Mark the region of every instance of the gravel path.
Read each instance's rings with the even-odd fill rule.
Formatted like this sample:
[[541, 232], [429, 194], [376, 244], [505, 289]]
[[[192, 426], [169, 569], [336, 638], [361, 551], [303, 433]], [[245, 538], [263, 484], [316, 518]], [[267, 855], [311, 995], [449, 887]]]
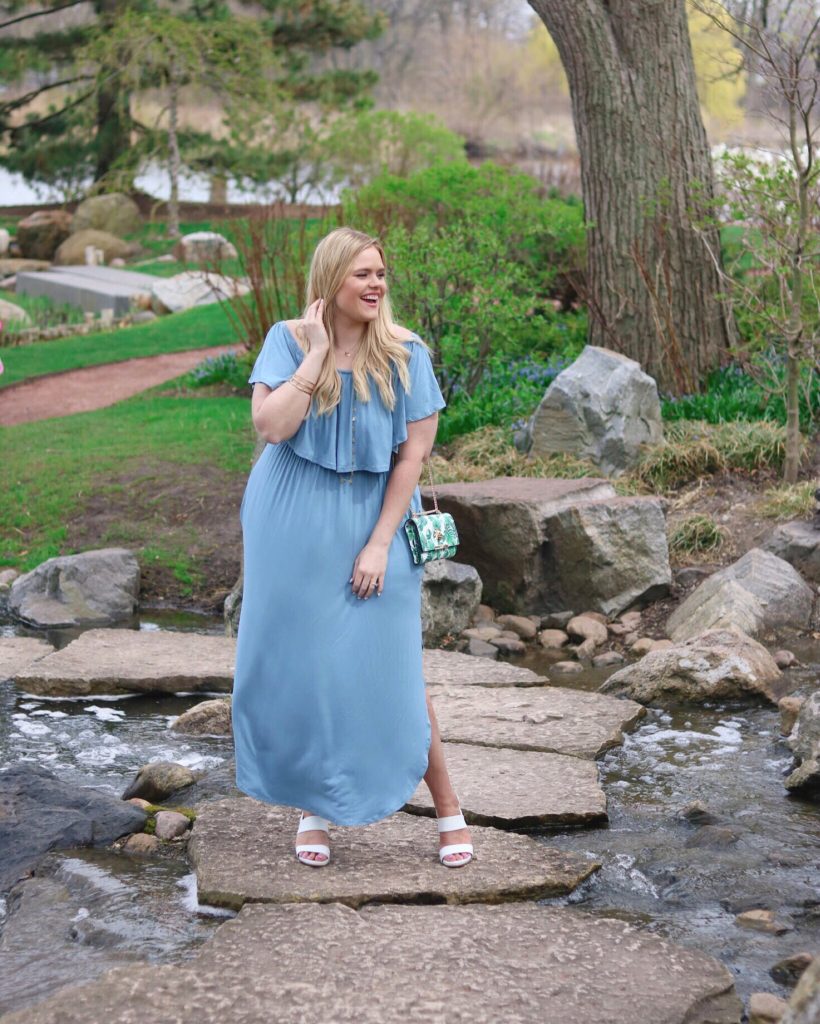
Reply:
[[47, 375], [19, 383], [0, 390], [0, 426], [9, 426], [103, 408], [176, 377], [193, 368], [206, 358], [238, 350], [236, 345], [198, 349], [127, 360]]

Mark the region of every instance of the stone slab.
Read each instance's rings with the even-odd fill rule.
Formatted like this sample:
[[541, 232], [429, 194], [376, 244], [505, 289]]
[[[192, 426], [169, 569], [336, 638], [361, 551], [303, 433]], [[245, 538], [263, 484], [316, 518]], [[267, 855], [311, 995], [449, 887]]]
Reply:
[[450, 869], [438, 863], [438, 839], [434, 823], [426, 818], [400, 813], [371, 825], [354, 827], [330, 826], [331, 861], [325, 868], [310, 868], [296, 861], [294, 849], [298, 813], [292, 808], [266, 804], [249, 797], [211, 802], [202, 807], [194, 824], [187, 853], [196, 871], [199, 902], [236, 909], [247, 903], [339, 902], [355, 908], [371, 902], [450, 903], [497, 902], [568, 894], [601, 866], [576, 854], [551, 848], [526, 837], [490, 828], [472, 827], [475, 860], [464, 868]]
[[150, 293], [152, 285], [157, 281], [156, 276], [132, 270], [106, 266], [77, 265], [69, 266], [53, 266], [53, 272], [63, 275], [68, 274], [97, 282], [107, 283], [130, 286], [137, 290]]
[[222, 636], [166, 631], [147, 631], [99, 628], [86, 631], [64, 648], [36, 661], [14, 676], [17, 686], [33, 694], [63, 696], [142, 692], [162, 692], [166, 693], [208, 691], [230, 692], [233, 682], [236, 640]]
[[[131, 296], [139, 292], [150, 291], [150, 287], [156, 279], [145, 275], [139, 275], [148, 279], [149, 285], [136, 285], [127, 280], [110, 277], [117, 268], [106, 268], [110, 274], [104, 278], [76, 272], [79, 268], [69, 266], [56, 270], [18, 273], [16, 287], [17, 293], [35, 296], [45, 296], [59, 303], [65, 303], [90, 312], [99, 312], [106, 309], [112, 309], [115, 315], [123, 315], [129, 311]], [[126, 272], [128, 278], [134, 277], [133, 272]]]
[[464, 687], [442, 687], [431, 695], [443, 741], [565, 754], [577, 757], [592, 759], [622, 742], [624, 731], [630, 729], [647, 711], [636, 702], [593, 693], [555, 687], [533, 688], [525, 692], [508, 688]]
[[[605, 794], [599, 783], [597, 766], [594, 761], [566, 755], [446, 742], [444, 746], [448, 769], [466, 819], [470, 824], [513, 829], [558, 826], [588, 826], [605, 823], [607, 819]], [[427, 787], [422, 781], [404, 810], [432, 816], [436, 813]]]
[[5, 637], [0, 639], [0, 681], [13, 678], [30, 666], [33, 662], [40, 659], [54, 651], [53, 645], [42, 639], [27, 637]]
[[524, 667], [457, 652], [434, 649], [426, 649], [423, 654], [423, 670], [425, 680], [428, 686], [448, 685], [453, 686], [485, 686], [489, 687], [538, 686], [546, 684], [548, 679]]
[[433, 1024], [462, 1021], [483, 1024], [739, 1024], [742, 1009], [729, 971], [715, 959], [613, 919], [598, 918], [581, 910], [524, 904], [493, 906], [375, 906], [356, 911], [341, 905], [300, 904], [283, 906], [246, 905], [235, 919], [225, 922], [191, 960], [179, 966], [126, 965], [92, 982], [61, 990], [42, 1004], [2, 1017], [2, 1024], [142, 1024], [173, 1024], [192, 1019], [199, 1024], [299, 1022], [303, 1024], [382, 1024], [399, 1021]]

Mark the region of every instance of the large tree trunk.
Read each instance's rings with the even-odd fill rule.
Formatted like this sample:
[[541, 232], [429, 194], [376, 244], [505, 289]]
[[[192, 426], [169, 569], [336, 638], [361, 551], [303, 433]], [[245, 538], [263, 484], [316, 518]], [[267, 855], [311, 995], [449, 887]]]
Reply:
[[[116, 68], [101, 67], [99, 71], [96, 104], [96, 160], [94, 180], [99, 181], [110, 173], [118, 159], [130, 149], [131, 122], [128, 96], [124, 90]], [[124, 8], [125, 0], [97, 0], [95, 6], [102, 28], [113, 23]], [[127, 189], [130, 185], [130, 181], [118, 184]]]
[[[677, 395], [698, 388], [707, 372], [718, 365], [733, 336], [731, 317], [719, 298], [719, 276], [705, 245], [690, 224], [688, 211], [695, 203], [698, 187], [712, 197], [712, 169], [708, 144], [699, 109], [684, 0], [528, 0], [554, 39], [569, 80], [580, 160], [586, 217], [589, 222], [587, 281], [591, 344], [617, 350], [638, 361], [663, 390]], [[716, 232], [709, 240], [712, 253], [720, 252]]]

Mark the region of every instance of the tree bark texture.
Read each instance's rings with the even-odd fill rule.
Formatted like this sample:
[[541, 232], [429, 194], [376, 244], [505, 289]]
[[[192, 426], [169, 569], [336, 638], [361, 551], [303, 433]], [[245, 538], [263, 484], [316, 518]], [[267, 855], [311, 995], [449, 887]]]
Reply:
[[[94, 180], [99, 181], [110, 173], [119, 157], [130, 148], [131, 121], [128, 96], [124, 89], [117, 73], [119, 69], [102, 67], [99, 71], [96, 104], [96, 162]], [[112, 25], [124, 5], [124, 0], [96, 0], [95, 9], [104, 32], [106, 25]]]
[[[528, 0], [554, 39], [569, 80], [588, 228], [587, 295], [590, 318], [589, 343], [618, 351], [638, 361], [657, 381], [661, 390], [676, 395], [699, 389], [707, 372], [719, 364], [733, 338], [732, 317], [719, 297], [719, 274], [700, 235], [693, 229], [689, 211], [698, 206], [698, 192], [709, 199], [713, 196], [711, 156], [699, 108], [684, 0]], [[708, 240], [713, 253], [721, 252], [716, 231]]]

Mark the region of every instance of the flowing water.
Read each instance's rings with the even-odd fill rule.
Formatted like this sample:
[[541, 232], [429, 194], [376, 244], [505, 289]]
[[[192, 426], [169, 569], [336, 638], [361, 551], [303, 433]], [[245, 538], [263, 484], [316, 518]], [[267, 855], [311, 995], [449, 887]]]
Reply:
[[[652, 708], [639, 727], [599, 762], [610, 818], [608, 827], [540, 833], [542, 840], [602, 862], [603, 868], [568, 898], [546, 902], [577, 906], [591, 913], [621, 918], [721, 959], [733, 973], [740, 996], [763, 990], [788, 995], [768, 974], [773, 964], [793, 952], [820, 950], [820, 905], [818, 861], [820, 821], [815, 804], [787, 795], [782, 783], [792, 758], [779, 733], [779, 715], [774, 709], [737, 702]], [[135, 961], [177, 962], [191, 956], [227, 913], [197, 903], [195, 880], [181, 853], [150, 861], [135, 860], [111, 851], [90, 849], [51, 853], [22, 897], [0, 905], [0, 1012], [34, 1003], [67, 982], [95, 977], [112, 967]], [[224, 765], [232, 754], [230, 741], [176, 736], [167, 730], [174, 717], [203, 699], [203, 694], [50, 699], [23, 694], [9, 682], [0, 683], [0, 768], [29, 759], [79, 786], [98, 786], [119, 795], [141, 765], [153, 759], [174, 760], [197, 770]], [[141, 629], [166, 628], [221, 633], [222, 622], [191, 615], [145, 613], [136, 625]], [[804, 666], [794, 672], [795, 688], [812, 689], [820, 676], [820, 644], [809, 641], [794, 649]], [[788, 930], [778, 935], [739, 928], [735, 914], [753, 908], [769, 908]], [[559, 685], [594, 691], [613, 669], [563, 677]], [[537, 651], [517, 661], [545, 674], [551, 656]], [[710, 816], [692, 822], [678, 813], [697, 800]], [[9, 624], [0, 625], [0, 635], [44, 635]], [[45, 635], [61, 647], [77, 632], [59, 631]]]

